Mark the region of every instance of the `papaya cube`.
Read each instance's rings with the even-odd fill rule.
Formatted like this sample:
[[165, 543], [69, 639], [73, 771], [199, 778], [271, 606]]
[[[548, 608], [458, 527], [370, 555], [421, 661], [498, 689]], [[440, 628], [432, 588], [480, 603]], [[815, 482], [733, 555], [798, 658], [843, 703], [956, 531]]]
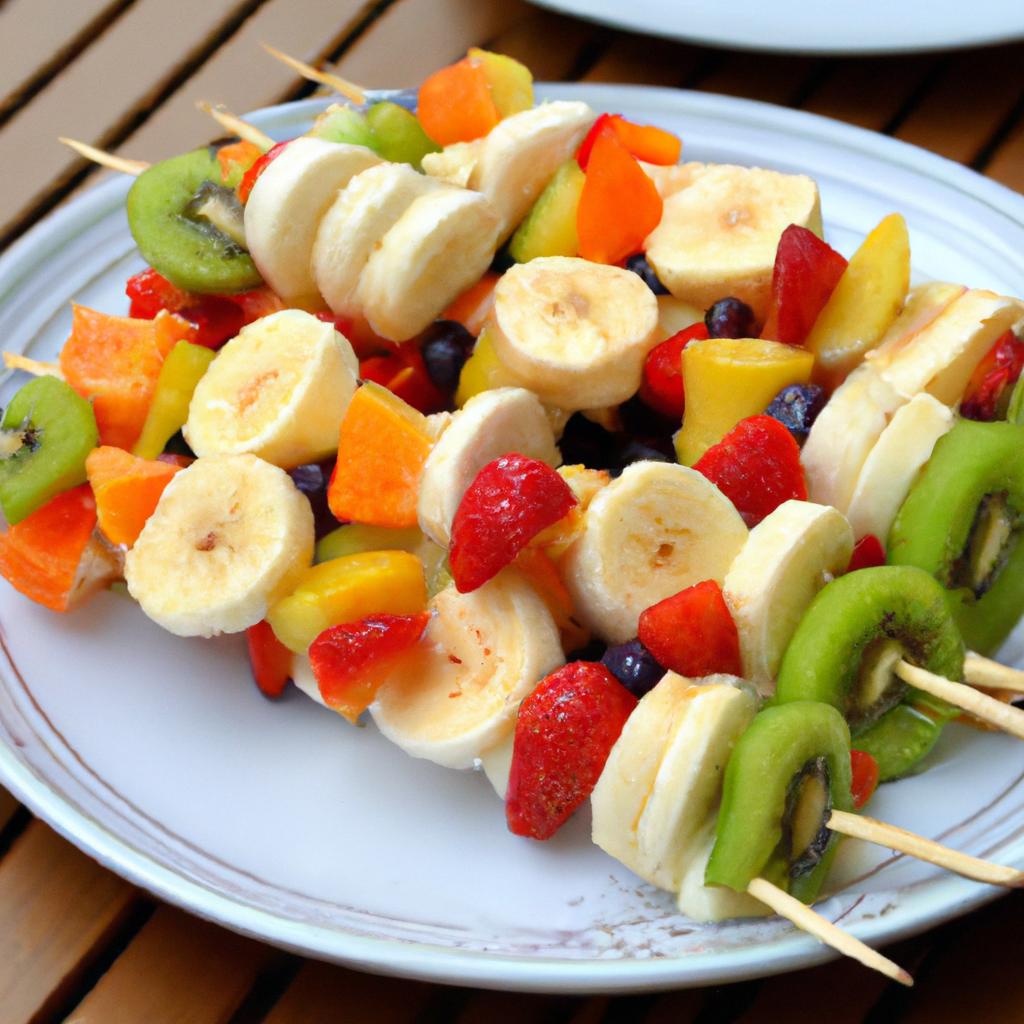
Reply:
[[164, 489], [181, 467], [166, 462], [145, 460], [116, 447], [104, 446], [93, 450], [86, 459], [86, 472], [96, 500], [96, 511], [100, 530], [111, 543], [117, 545], [133, 546], [146, 522], [155, 510]]
[[56, 611], [66, 612], [82, 604], [120, 575], [120, 559], [94, 536], [97, 520], [95, 500], [90, 485], [84, 484], [57, 495], [32, 514], [0, 534], [0, 574], [19, 591], [34, 601]]
[[195, 329], [188, 321], [162, 310], [153, 321], [113, 316], [75, 305], [73, 309], [73, 330], [60, 355], [60, 368], [67, 382], [84, 398], [92, 399], [101, 443], [130, 450], [142, 431], [164, 359], [177, 341], [194, 339]]
[[356, 622], [374, 614], [411, 615], [423, 611], [427, 605], [428, 597], [422, 562], [416, 555], [402, 551], [375, 551], [348, 555], [313, 566], [306, 570], [294, 592], [273, 605], [268, 612], [267, 620], [279, 640], [295, 653], [305, 653], [314, 639], [330, 626]]
[[725, 339], [718, 338], [693, 342], [682, 351], [682, 363], [686, 406], [682, 428], [674, 437], [678, 462], [691, 466], [713, 445], [717, 444], [743, 419], [763, 413], [775, 396], [787, 385], [809, 383], [815, 358], [811, 352], [773, 341], [758, 339]]
[[338, 457], [328, 490], [328, 500], [331, 511], [337, 519], [393, 528], [416, 527], [418, 488], [423, 466], [433, 443], [427, 418], [380, 385], [367, 381], [355, 393], [340, 427]]

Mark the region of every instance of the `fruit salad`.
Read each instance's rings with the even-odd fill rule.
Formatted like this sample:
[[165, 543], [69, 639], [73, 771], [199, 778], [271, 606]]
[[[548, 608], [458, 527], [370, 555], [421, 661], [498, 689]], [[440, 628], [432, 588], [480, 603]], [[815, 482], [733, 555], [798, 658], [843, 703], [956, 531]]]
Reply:
[[980, 289], [933, 281], [912, 289], [908, 228], [898, 212], [884, 218], [848, 260], [826, 243], [814, 180], [758, 168], [681, 161], [682, 141], [664, 130], [566, 100], [535, 105], [530, 71], [511, 58], [475, 49], [401, 100], [329, 106], [304, 136], [274, 144], [255, 130], [148, 167], [128, 195], [128, 223], [149, 268], [127, 281], [128, 318], [75, 306], [72, 332], [55, 365], [8, 354], [8, 364], [31, 374], [2, 417], [0, 573], [22, 594], [60, 613], [72, 612], [100, 590], [119, 585], [164, 629], [187, 638], [245, 631], [255, 686], [274, 699], [291, 683], [353, 724], [367, 717], [410, 756], [485, 773], [506, 806], [508, 828], [525, 841], [546, 841], [589, 798], [594, 841], [701, 921], [769, 912], [747, 889], [762, 878], [808, 904], [816, 899], [839, 841], [829, 815], [861, 807], [877, 785], [913, 771], [960, 709], [907, 681], [907, 665], [959, 683], [968, 651], [993, 655], [1024, 612], [1024, 303]]

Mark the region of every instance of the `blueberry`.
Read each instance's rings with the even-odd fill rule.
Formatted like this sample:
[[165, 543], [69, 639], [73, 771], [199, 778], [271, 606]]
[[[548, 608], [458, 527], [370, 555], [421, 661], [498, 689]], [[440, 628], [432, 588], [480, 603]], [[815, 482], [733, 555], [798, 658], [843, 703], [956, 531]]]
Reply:
[[641, 641], [636, 639], [608, 648], [601, 661], [613, 675], [635, 696], [639, 698], [643, 696], [653, 688], [665, 673], [665, 669], [661, 666]]
[[705, 325], [711, 338], [751, 338], [757, 336], [757, 325], [755, 316], [750, 306], [733, 296], [716, 301], [705, 313]]
[[588, 419], [580, 413], [575, 413], [570, 417], [565, 426], [562, 437], [558, 443], [564, 463], [568, 465], [580, 464], [592, 469], [610, 469], [616, 467], [615, 442], [616, 436], [600, 425]]
[[308, 464], [293, 468], [289, 473], [297, 489], [304, 494], [310, 502], [314, 515], [315, 535], [318, 540], [338, 527], [339, 523], [330, 510], [327, 497], [327, 488], [333, 471], [333, 460], [319, 464]]
[[628, 258], [626, 262], [626, 269], [632, 271], [642, 278], [655, 295], [669, 295], [669, 291], [660, 280], [642, 252]]
[[491, 265], [489, 269], [494, 273], [503, 274], [516, 264], [516, 260], [510, 253], [506, 245], [496, 252]]
[[821, 387], [812, 384], [806, 385], [794, 384], [786, 387], [773, 399], [765, 414], [783, 423], [800, 445], [805, 441], [812, 425], [826, 404], [827, 396]]
[[458, 385], [460, 373], [474, 344], [474, 338], [464, 326], [456, 321], [444, 320], [437, 320], [427, 328], [421, 337], [422, 346], [421, 350], [428, 375], [435, 386], [452, 394]]

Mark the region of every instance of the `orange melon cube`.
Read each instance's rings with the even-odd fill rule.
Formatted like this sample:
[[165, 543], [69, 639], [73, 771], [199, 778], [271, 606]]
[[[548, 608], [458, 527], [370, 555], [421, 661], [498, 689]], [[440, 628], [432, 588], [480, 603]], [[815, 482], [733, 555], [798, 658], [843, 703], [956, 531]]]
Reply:
[[92, 398], [101, 444], [130, 449], [141, 433], [164, 358], [179, 340], [194, 341], [196, 329], [186, 320], [162, 310], [153, 321], [113, 316], [75, 305], [72, 334], [60, 354], [60, 367], [66, 380], [83, 398]]
[[86, 472], [95, 497], [99, 529], [112, 544], [133, 546], [146, 522], [155, 510], [164, 489], [173, 477], [182, 467], [164, 462], [139, 458], [117, 447], [103, 446], [93, 450], [86, 458]]
[[433, 445], [426, 417], [386, 389], [372, 382], [366, 382], [356, 391], [340, 427], [338, 459], [328, 488], [328, 500], [331, 511], [340, 520], [393, 528], [416, 527], [418, 487], [424, 463]]

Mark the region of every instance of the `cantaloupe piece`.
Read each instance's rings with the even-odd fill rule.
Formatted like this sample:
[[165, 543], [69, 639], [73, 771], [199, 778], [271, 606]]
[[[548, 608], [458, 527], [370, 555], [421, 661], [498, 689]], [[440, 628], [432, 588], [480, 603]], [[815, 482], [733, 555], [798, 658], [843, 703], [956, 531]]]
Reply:
[[93, 450], [86, 459], [86, 472], [96, 500], [96, 509], [100, 531], [112, 544], [133, 546], [146, 522], [155, 510], [164, 489], [172, 478], [182, 467], [165, 462], [142, 459], [114, 446], [103, 446]]
[[340, 427], [338, 459], [328, 488], [328, 500], [331, 511], [340, 520], [394, 528], [416, 527], [418, 486], [424, 463], [433, 444], [425, 416], [378, 384], [366, 382], [355, 393]]

